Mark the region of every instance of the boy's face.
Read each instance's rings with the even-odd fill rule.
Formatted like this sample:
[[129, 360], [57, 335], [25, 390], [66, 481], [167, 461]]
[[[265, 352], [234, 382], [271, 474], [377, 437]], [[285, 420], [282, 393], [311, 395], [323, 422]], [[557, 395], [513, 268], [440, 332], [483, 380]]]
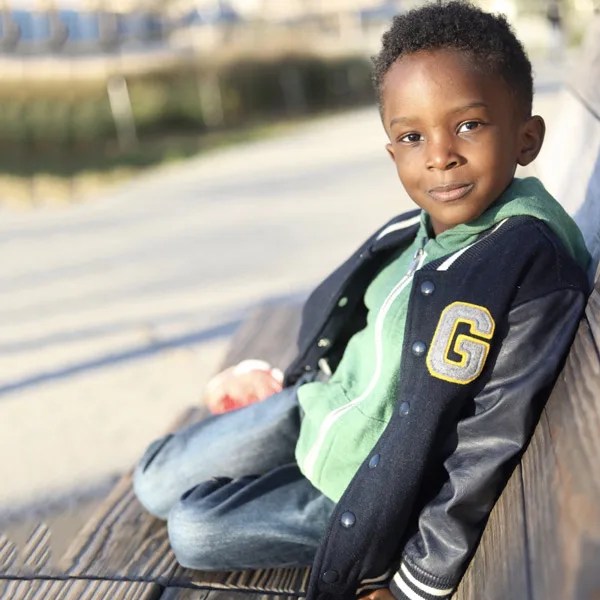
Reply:
[[401, 181], [412, 200], [429, 214], [436, 235], [458, 224], [469, 222], [483, 213], [498, 197], [512, 180], [517, 164], [525, 165], [532, 161], [540, 149], [544, 134], [544, 124], [541, 117], [526, 117], [515, 96], [501, 77], [485, 73], [476, 67], [468, 55], [455, 50], [436, 50], [413, 53], [397, 60], [385, 76], [382, 95], [384, 126], [391, 142], [386, 147], [395, 164]]

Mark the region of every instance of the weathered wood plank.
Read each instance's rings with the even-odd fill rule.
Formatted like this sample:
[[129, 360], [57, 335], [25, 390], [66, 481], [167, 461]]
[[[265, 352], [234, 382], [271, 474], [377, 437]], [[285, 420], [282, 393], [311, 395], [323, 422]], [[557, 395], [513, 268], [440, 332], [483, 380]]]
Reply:
[[160, 600], [298, 600], [299, 596], [295, 595], [263, 594], [259, 593], [255, 594], [247, 592], [237, 592], [230, 590], [204, 590], [188, 588], [174, 587], [168, 587], [164, 592]]
[[174, 586], [237, 590], [242, 590], [259, 593], [266, 592], [278, 594], [303, 594], [306, 590], [309, 578], [309, 568], [264, 569], [233, 572], [202, 572], [178, 567], [168, 582], [169, 587]]
[[205, 600], [295, 600], [305, 596], [291, 595], [256, 594], [250, 594], [247, 592], [233, 592], [229, 590], [227, 591], [210, 591]]
[[175, 558], [170, 550], [164, 523], [145, 512], [135, 497], [132, 489], [130, 475], [120, 480], [100, 509], [86, 525], [60, 562], [60, 568], [70, 576], [87, 577], [125, 578], [159, 582], [168, 580], [176, 566]]
[[252, 311], [236, 333], [229, 346], [229, 350], [223, 362], [223, 367], [231, 366], [246, 358], [257, 358], [265, 360], [274, 366], [284, 369], [294, 357], [296, 350], [296, 340], [300, 323], [301, 311], [301, 304], [292, 303], [261, 305]]
[[568, 598], [589, 599], [600, 597], [600, 572], [598, 568], [600, 552], [600, 448], [600, 363], [588, 321], [582, 321], [564, 369], [559, 378], [522, 463], [527, 533], [532, 579], [532, 597], [536, 599], [561, 600]]
[[[110, 577], [162, 582], [170, 581], [177, 568], [175, 557], [170, 549], [165, 524], [147, 514], [136, 499], [131, 488], [131, 474], [124, 476], [75, 540], [59, 564], [59, 568], [71, 576], [82, 577]], [[266, 359], [275, 366], [284, 367], [292, 357], [299, 323], [299, 305], [270, 305], [256, 308], [234, 336], [230, 345], [230, 351], [223, 362], [223, 368], [250, 357]], [[168, 429], [172, 431], [201, 418], [206, 414], [205, 408], [192, 407]], [[210, 574], [209, 579], [219, 587], [231, 587], [225, 581], [246, 581], [247, 575]], [[178, 569], [179, 581], [185, 584], [197, 577], [198, 573]], [[285, 576], [272, 576], [275, 586], [279, 585]], [[268, 583], [270, 579], [263, 576], [261, 580]]]
[[190, 588], [169, 587], [164, 590], [160, 600], [207, 600], [210, 591]]
[[452, 600], [499, 600], [514, 599], [524, 600], [530, 597], [529, 577], [527, 565], [526, 532], [524, 517], [523, 492], [520, 466], [517, 466], [491, 514], [479, 546], [455, 595]]
[[585, 313], [596, 348], [600, 348], [600, 275], [589, 298]]
[[48, 565], [50, 558], [50, 531], [48, 527], [45, 523], [40, 523], [31, 534], [23, 550], [24, 569], [31, 569], [32, 573], [38, 574], [44, 570]]
[[31, 578], [50, 577], [60, 572], [57, 567], [52, 561], [50, 537], [51, 533], [47, 523], [38, 523], [29, 535], [23, 546], [19, 546], [14, 543], [5, 535], [0, 536], [0, 577], [6, 576]]
[[18, 562], [18, 550], [15, 544], [4, 534], [0, 534], [0, 576], [10, 574], [16, 574], [19, 567]]
[[0, 599], [5, 600], [158, 600], [161, 596], [163, 588], [156, 584], [150, 583], [119, 581], [73, 579], [67, 580], [48, 579], [12, 580], [0, 579]]

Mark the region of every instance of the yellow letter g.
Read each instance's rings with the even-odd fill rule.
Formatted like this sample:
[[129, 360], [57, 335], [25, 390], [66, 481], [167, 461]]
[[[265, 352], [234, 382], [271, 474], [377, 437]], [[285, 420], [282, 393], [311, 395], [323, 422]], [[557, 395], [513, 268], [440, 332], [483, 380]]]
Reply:
[[[442, 313], [435, 331], [426, 360], [429, 373], [433, 376], [447, 381], [464, 385], [476, 379], [482, 371], [488, 354], [490, 345], [487, 341], [493, 336], [495, 325], [493, 318], [487, 308], [464, 302], [454, 302], [446, 307]], [[470, 333], [456, 335], [457, 328], [461, 324], [468, 324]], [[450, 355], [451, 350], [460, 360], [453, 359]]]

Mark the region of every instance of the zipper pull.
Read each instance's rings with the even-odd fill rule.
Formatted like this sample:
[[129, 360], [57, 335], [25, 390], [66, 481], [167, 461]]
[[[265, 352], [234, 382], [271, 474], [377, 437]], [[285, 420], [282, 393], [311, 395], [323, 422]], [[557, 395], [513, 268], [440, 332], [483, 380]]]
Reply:
[[408, 270], [408, 275], [412, 275], [415, 272], [422, 262], [423, 257], [425, 253], [424, 248], [427, 241], [427, 237], [423, 237], [421, 246], [415, 253]]

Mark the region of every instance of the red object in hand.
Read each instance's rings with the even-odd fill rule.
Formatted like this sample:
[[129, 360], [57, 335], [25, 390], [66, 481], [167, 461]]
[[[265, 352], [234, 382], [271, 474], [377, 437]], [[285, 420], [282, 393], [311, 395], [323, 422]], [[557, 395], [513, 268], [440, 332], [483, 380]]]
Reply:
[[211, 379], [206, 387], [205, 402], [211, 413], [220, 414], [246, 406], [255, 402], [260, 401], [274, 393], [281, 391], [282, 387], [283, 375], [280, 370], [271, 368], [269, 364], [259, 360], [246, 360], [233, 367], [226, 369]]

